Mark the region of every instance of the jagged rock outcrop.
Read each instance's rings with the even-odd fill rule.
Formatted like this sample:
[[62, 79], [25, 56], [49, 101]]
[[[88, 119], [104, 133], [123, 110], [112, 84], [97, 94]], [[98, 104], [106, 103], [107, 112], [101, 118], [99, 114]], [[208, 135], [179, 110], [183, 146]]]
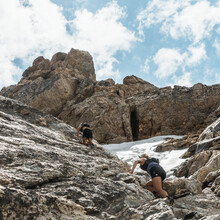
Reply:
[[[177, 177], [181, 177], [181, 179], [178, 179], [179, 183], [174, 185], [177, 186], [172, 188], [174, 194], [178, 195], [178, 190], [182, 191], [182, 195], [187, 194], [197, 194], [198, 199], [196, 199], [198, 204], [204, 199], [208, 198], [212, 199], [213, 203], [206, 203], [206, 208], [211, 205], [214, 209], [210, 215], [211, 215], [208, 219], [216, 219], [220, 218], [220, 201], [211, 195], [213, 193], [220, 197], [220, 150], [219, 152], [220, 146], [220, 125], [220, 120], [217, 119], [201, 133], [196, 143], [191, 145], [186, 153], [190, 158], [188, 159], [175, 170], [175, 174]], [[201, 204], [193, 210], [197, 218], [202, 219], [207, 219], [204, 217], [197, 213], [201, 212], [204, 207], [204, 203]], [[186, 203], [185, 210], [185, 214], [190, 212], [187, 207], [187, 201], [190, 201], [190, 196], [185, 196], [181, 199], [178, 200]], [[180, 210], [174, 209], [174, 213], [177, 214]], [[167, 187], [170, 189], [168, 180]], [[184, 186], [184, 182], [186, 183]], [[189, 203], [193, 203], [192, 201]], [[180, 211], [183, 212], [183, 210]]]
[[[23, 72], [23, 76], [21, 80], [17, 86], [11, 86], [8, 88], [3, 88], [2, 92], [3, 92], [5, 96], [18, 100], [44, 111], [54, 115], [54, 116], [58, 116], [61, 112], [67, 101], [73, 99], [77, 95], [81, 93], [81, 89], [85, 87], [89, 86], [95, 82], [95, 77], [93, 61], [91, 56], [86, 52], [81, 51], [72, 49], [68, 54], [62, 53], [58, 53], [53, 56], [51, 60], [45, 59], [41, 56], [34, 60], [33, 65]], [[86, 95], [91, 96], [87, 91]]]
[[1, 90], [1, 95], [22, 101], [24, 103], [52, 114], [75, 127], [80, 123], [84, 121], [90, 123], [93, 128], [95, 138], [100, 142], [109, 143], [144, 139], [155, 135], [178, 134], [183, 135], [200, 131], [219, 117], [220, 89], [220, 85], [207, 86], [199, 83], [190, 88], [178, 86], [171, 87], [159, 88], [137, 77], [133, 76], [125, 77], [123, 84], [117, 84], [111, 79], [100, 81], [96, 81], [92, 58], [87, 52], [71, 49], [70, 53], [56, 53], [50, 61], [41, 57], [37, 58], [29, 68], [24, 72], [21, 81], [17, 84]]
[[218, 195], [220, 195], [219, 179], [220, 169], [220, 117], [210, 125], [198, 136], [186, 136], [182, 138], [176, 140], [172, 139], [162, 144], [157, 146], [156, 151], [160, 152], [174, 150], [183, 149], [187, 149], [186, 153], [181, 157], [188, 158], [184, 163], [174, 170], [175, 177], [183, 177], [186, 179], [179, 179], [172, 181], [171, 185], [175, 185], [174, 187], [170, 187], [169, 182], [167, 185], [168, 190], [170, 194], [183, 194], [198, 193], [208, 186], [211, 186], [211, 189]]
[[[174, 215], [182, 218], [183, 219], [220, 219], [220, 150], [220, 142], [218, 141], [220, 137], [220, 120], [218, 119], [201, 133], [197, 139], [196, 143], [191, 143], [190, 139], [187, 144], [192, 144], [190, 147], [186, 146], [188, 149], [184, 156], [189, 158], [173, 171], [177, 178], [165, 180], [164, 187], [168, 192], [168, 193], [178, 199], [173, 209]], [[180, 146], [183, 146], [179, 143], [184, 143], [187, 139], [176, 142], [172, 140], [161, 146], [157, 146], [161, 149], [165, 150], [176, 149]], [[206, 216], [203, 215], [205, 208]], [[176, 146], [174, 148], [173, 144], [174, 142]]]
[[185, 154], [184, 157], [189, 157], [205, 150], [220, 150], [220, 118], [219, 118], [215, 121], [204, 130], [199, 136], [197, 142], [191, 145]]
[[192, 135], [187, 135], [181, 138], [176, 139], [172, 138], [168, 138], [167, 141], [157, 146], [155, 150], [157, 152], [161, 152], [175, 150], [179, 150], [188, 148], [192, 145], [197, 142], [198, 138], [198, 135], [196, 134]]
[[[153, 198], [152, 194], [140, 186], [139, 179], [146, 183], [146, 178], [136, 178], [127, 172], [128, 165], [101, 148], [92, 148], [79, 144], [76, 138], [76, 130], [68, 125], [51, 116], [13, 100], [0, 96], [0, 155], [1, 159], [0, 184], [0, 218], [9, 220], [12, 219], [131, 219], [132, 215], [128, 218], [126, 212], [145, 204], [149, 200]], [[171, 210], [168, 206], [164, 210]]]
[[76, 138], [76, 133], [75, 129], [50, 115], [11, 99], [0, 96], [0, 204], [0, 219], [6, 220], [19, 219], [74, 219], [78, 220], [91, 219], [121, 219], [125, 220], [162, 219], [168, 220], [183, 219], [191, 215], [198, 219], [219, 219], [220, 215], [219, 210], [220, 206], [219, 187], [220, 151], [203, 151], [195, 155], [196, 159], [192, 157], [193, 162], [188, 161], [189, 166], [185, 164], [185, 173], [179, 171], [179, 175], [185, 178], [171, 178], [164, 181], [164, 186], [168, 192], [176, 198], [174, 206], [170, 208], [164, 199], [155, 199], [153, 195], [143, 187], [149, 179], [149, 176], [142, 173], [137, 173], [133, 175], [128, 173], [129, 168], [127, 164], [100, 147], [96, 148], [91, 148], [80, 144]]

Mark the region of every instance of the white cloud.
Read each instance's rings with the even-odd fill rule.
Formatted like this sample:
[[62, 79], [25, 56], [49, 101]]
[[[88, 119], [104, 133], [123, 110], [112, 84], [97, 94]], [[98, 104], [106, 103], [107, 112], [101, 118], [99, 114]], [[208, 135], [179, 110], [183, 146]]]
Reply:
[[117, 70], [114, 71], [113, 65], [118, 62], [114, 57], [115, 53], [119, 51], [130, 51], [132, 43], [138, 41], [133, 32], [130, 31], [119, 21], [124, 18], [125, 14], [124, 10], [114, 1], [113, 1], [104, 8], [100, 9], [96, 14], [94, 14], [85, 9], [76, 12], [76, 18], [72, 22], [72, 28], [74, 31], [75, 44], [80, 48], [85, 49], [90, 51], [96, 61], [97, 73], [97, 77], [98, 79], [104, 76], [113, 76], [118, 74]]
[[215, 84], [220, 84], [220, 73], [216, 73], [215, 76]]
[[175, 39], [186, 38], [192, 42], [197, 43], [205, 38], [210, 36], [215, 26], [220, 24], [220, 4], [216, 4], [214, 7], [210, 5], [209, 1], [205, 0], [195, 1], [190, 0], [186, 1], [182, 0], [154, 0], [148, 4], [146, 9], [141, 12], [137, 18], [138, 18], [140, 25], [140, 30], [143, 34], [143, 28], [146, 27], [148, 28], [152, 25], [157, 24], [161, 24], [161, 31], [165, 33]]
[[[0, 65], [0, 76], [1, 78], [0, 87], [15, 83], [14, 76], [20, 74], [21, 71], [13, 62], [17, 57], [24, 62], [30, 62], [29, 57], [35, 58], [40, 55], [51, 56], [53, 53], [65, 48], [65, 42], [62, 41], [68, 38], [65, 28], [65, 19], [62, 14], [61, 8], [52, 3], [48, 0], [30, 0], [29, 2], [10, 0], [5, 1], [0, 1], [0, 28], [1, 32], [0, 37], [0, 63], [5, 65]], [[22, 4], [30, 3], [27, 7]]]
[[210, 36], [213, 29], [216, 24], [220, 24], [220, 12], [219, 14], [220, 7], [209, 6], [211, 5], [208, 1], [204, 0], [205, 1], [200, 1], [193, 5], [188, 6], [184, 8], [181, 12], [177, 13], [172, 17], [171, 17], [163, 24], [162, 29], [164, 32], [168, 33], [175, 39], [186, 38], [190, 40], [195, 43], [199, 42], [205, 38]]
[[1, 32], [1, 49], [4, 48], [4, 54], [7, 54], [9, 56], [18, 56], [22, 58], [26, 57], [29, 54], [38, 53], [41, 51], [46, 51], [52, 53], [53, 50], [59, 49], [64, 47], [64, 43], [62, 39], [67, 39], [68, 36], [65, 29], [66, 21], [62, 13], [61, 8], [52, 3], [48, 0], [30, 0], [30, 7], [25, 7], [17, 1], [11, 0], [7, 1], [2, 1], [0, 7], [4, 12], [1, 16], [0, 24]]
[[76, 0], [76, 2], [81, 3], [86, 3], [87, 0]]
[[180, 53], [178, 49], [163, 48], [158, 51], [153, 58], [153, 61], [158, 67], [154, 74], [157, 78], [164, 79], [176, 74], [176, 71], [180, 68], [181, 72], [185, 72], [185, 68], [188, 67], [193, 67], [197, 65], [203, 60], [207, 59], [207, 57], [204, 44], [201, 44], [197, 46], [190, 46], [185, 53]]
[[216, 72], [216, 70], [214, 70], [216, 69], [208, 68], [208, 66], [204, 72], [203, 80], [205, 84], [210, 85], [216, 84], [220, 83], [220, 73]]
[[[209, 56], [206, 51], [206, 47], [209, 47], [206, 40], [208, 39], [217, 38], [213, 44], [213, 48], [214, 46], [219, 55], [220, 53], [220, 44], [219, 38], [214, 35], [220, 34], [220, 0], [213, 2], [206, 0], [201, 0], [197, 1], [193, 0], [153, 0], [149, 2], [144, 10], [140, 12], [137, 18], [139, 22], [139, 33], [144, 35], [144, 28], [151, 30], [150, 28], [155, 24], [165, 36], [169, 36], [176, 40], [185, 40], [183, 41], [175, 41], [176, 44], [180, 45], [181, 51], [185, 50], [185, 52], [180, 52], [180, 49], [174, 49], [162, 48], [156, 53], [153, 59], [154, 63], [158, 66], [154, 74], [157, 78], [170, 79], [178, 83], [180, 79], [186, 79], [186, 85], [190, 85], [190, 77], [192, 74], [195, 67], [199, 68], [199, 66], [203, 61], [207, 60]], [[179, 78], [180, 73], [184, 73], [185, 74]], [[181, 46], [179, 42], [183, 43]]]
[[161, 78], [161, 79], [166, 78], [175, 73], [179, 67], [183, 62], [183, 60], [182, 56], [179, 52], [179, 51], [175, 49], [163, 48], [159, 50], [154, 57], [153, 60], [156, 65], [158, 65], [158, 68], [155, 73], [154, 73], [156, 77]]
[[201, 61], [207, 59], [206, 50], [205, 51], [205, 46], [203, 43], [198, 46], [191, 46], [188, 48], [188, 52], [184, 54], [186, 55], [186, 57], [185, 61], [185, 65], [188, 66], [198, 65]]
[[146, 59], [143, 66], [141, 68], [144, 73], [148, 74], [150, 70], [150, 64], [149, 66], [150, 60], [151, 59]]
[[[90, 52], [93, 56], [97, 72], [97, 78], [109, 75], [118, 76], [118, 71], [114, 69], [114, 64], [118, 62], [115, 58], [115, 54], [119, 51], [130, 51], [133, 42], [137, 40], [132, 32], [127, 29], [121, 22], [125, 15], [124, 9], [122, 8], [114, 1], [95, 13], [92, 13], [87, 10], [78, 10], [73, 21], [67, 21], [63, 14], [62, 8], [53, 3], [48, 0], [8, 0], [6, 1], [0, 1], [0, 63], [5, 65], [0, 65], [0, 87], [9, 85], [15, 83], [14, 76], [20, 74], [21, 70], [17, 68], [13, 61], [18, 58], [27, 65], [31, 65], [32, 61], [37, 57], [42, 55], [47, 58], [51, 58], [53, 54], [60, 51], [67, 52], [72, 48], [83, 49]], [[66, 26], [70, 24], [73, 29], [71, 33], [67, 33]]]
[[11, 61], [6, 58], [1, 58], [0, 61], [0, 87], [7, 85], [15, 84], [16, 83], [13, 77], [14, 76], [21, 74], [22, 70], [15, 66]]
[[170, 17], [174, 16], [177, 12], [180, 9], [189, 5], [190, 0], [152, 0], [154, 1], [149, 1], [146, 8], [138, 14], [137, 19], [139, 22], [139, 33], [142, 34], [143, 34], [143, 28], [145, 27], [149, 28], [152, 25], [165, 22]]
[[193, 75], [189, 72], [185, 72], [184, 74], [178, 77], [175, 75], [174, 74], [173, 79], [174, 85], [178, 85], [183, 86], [190, 87], [192, 86], [191, 75]]
[[220, 39], [218, 38], [216, 38], [213, 44], [213, 47], [217, 48], [216, 49], [217, 54], [219, 54], [220, 56]]

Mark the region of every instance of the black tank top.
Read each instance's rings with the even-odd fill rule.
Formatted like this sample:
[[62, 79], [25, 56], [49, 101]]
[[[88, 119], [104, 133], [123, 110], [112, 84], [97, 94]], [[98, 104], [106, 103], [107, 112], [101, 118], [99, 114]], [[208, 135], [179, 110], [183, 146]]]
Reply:
[[150, 163], [154, 162], [158, 164], [159, 164], [159, 160], [156, 158], [148, 158], [150, 159], [146, 159], [145, 163], [142, 165], [140, 165], [140, 168], [143, 170], [148, 171], [148, 169], [147, 169]]
[[83, 123], [81, 126], [80, 131], [83, 132], [83, 128], [86, 127], [90, 127], [90, 125], [86, 123]]

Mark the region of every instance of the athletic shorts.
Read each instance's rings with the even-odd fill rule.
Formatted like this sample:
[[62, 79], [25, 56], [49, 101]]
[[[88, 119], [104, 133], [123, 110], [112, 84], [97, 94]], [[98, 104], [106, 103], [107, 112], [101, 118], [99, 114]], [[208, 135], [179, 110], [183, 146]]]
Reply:
[[166, 178], [166, 173], [162, 167], [160, 166], [154, 166], [156, 167], [152, 167], [150, 170], [150, 174], [152, 178], [159, 176], [161, 177], [162, 181]]
[[85, 137], [88, 138], [86, 139], [93, 138], [92, 131], [92, 130], [85, 128], [83, 132], [82, 138], [83, 136], [83, 138]]

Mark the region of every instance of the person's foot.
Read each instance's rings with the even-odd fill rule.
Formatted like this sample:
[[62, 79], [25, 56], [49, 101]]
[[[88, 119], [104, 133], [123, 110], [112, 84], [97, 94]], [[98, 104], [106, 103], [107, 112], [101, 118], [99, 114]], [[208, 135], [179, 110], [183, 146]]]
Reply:
[[154, 191], [153, 193], [156, 199], [157, 198], [161, 198], [158, 193]]
[[88, 145], [92, 148], [94, 148], [94, 144], [90, 144]]
[[168, 206], [172, 206], [174, 204], [174, 200], [173, 197], [168, 196], [167, 198], [168, 200]]

